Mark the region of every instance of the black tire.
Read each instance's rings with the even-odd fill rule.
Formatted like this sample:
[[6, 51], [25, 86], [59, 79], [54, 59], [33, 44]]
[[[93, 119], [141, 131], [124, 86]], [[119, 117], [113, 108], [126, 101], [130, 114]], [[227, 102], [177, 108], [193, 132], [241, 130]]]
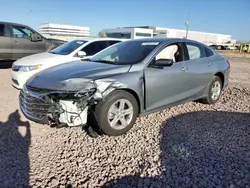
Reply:
[[[130, 130], [133, 126], [138, 116], [138, 104], [134, 96], [128, 92], [123, 90], [114, 90], [116, 91], [112, 91], [105, 99], [105, 101], [103, 101], [96, 105], [95, 110], [96, 117], [98, 122], [98, 125], [101, 131], [102, 132], [107, 135], [112, 136], [118, 136], [124, 134]], [[125, 99], [129, 101], [132, 104], [133, 108], [133, 113], [132, 118], [130, 122], [125, 128], [121, 129], [118, 130], [113, 128], [110, 124], [108, 118], [108, 113], [111, 106], [112, 104], [121, 99]]]
[[[205, 104], [215, 104], [220, 98], [222, 91], [222, 82], [220, 78], [221, 77], [215, 76], [214, 76], [210, 83], [209, 83], [207, 92], [207, 96], [205, 98], [201, 99], [201, 102]], [[212, 97], [212, 89], [213, 85], [217, 82], [221, 83], [220, 84], [220, 92], [218, 98], [214, 99]]]

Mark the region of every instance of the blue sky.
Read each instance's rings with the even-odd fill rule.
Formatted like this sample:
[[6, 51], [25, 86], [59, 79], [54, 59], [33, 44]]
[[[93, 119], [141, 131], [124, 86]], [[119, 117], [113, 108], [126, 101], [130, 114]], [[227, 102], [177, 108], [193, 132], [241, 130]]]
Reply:
[[105, 28], [112, 28], [125, 26], [148, 25], [166, 27], [172, 28], [185, 29], [185, 22], [189, 11], [190, 13], [190, 30], [194, 30], [226, 34], [230, 34], [234, 38], [241, 40], [246, 40], [250, 41], [250, 0], [168, 0], [81, 0], [44, 0], [40, 1], [36, 0], [1, 0], [0, 20], [4, 21], [8, 21], [26, 24], [37, 30], [40, 23], [50, 22], [57, 23], [87, 26], [91, 27], [91, 34], [95, 35], [101, 30]]

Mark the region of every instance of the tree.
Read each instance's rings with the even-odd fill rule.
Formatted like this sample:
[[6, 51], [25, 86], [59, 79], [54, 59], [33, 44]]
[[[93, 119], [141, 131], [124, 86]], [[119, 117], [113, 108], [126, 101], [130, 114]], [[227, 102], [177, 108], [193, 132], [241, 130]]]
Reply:
[[101, 30], [98, 34], [98, 36], [102, 38], [106, 38], [107, 37], [105, 33], [102, 31]]

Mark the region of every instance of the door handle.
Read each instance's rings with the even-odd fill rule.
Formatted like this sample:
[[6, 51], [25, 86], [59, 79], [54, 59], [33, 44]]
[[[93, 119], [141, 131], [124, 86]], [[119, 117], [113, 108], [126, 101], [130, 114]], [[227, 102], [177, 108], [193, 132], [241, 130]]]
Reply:
[[211, 62], [210, 63], [209, 61], [208, 66], [211, 66]]
[[184, 67], [182, 67], [181, 71], [186, 71], [186, 68]]
[[14, 41], [14, 44], [18, 44], [18, 41]]

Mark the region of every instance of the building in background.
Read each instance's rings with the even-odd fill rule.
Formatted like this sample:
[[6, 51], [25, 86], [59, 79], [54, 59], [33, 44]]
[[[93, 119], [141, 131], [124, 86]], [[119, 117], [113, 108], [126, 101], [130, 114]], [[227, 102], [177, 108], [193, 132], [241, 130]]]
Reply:
[[47, 38], [59, 39], [68, 41], [81, 38], [90, 36], [90, 28], [88, 27], [79, 26], [71, 25], [58, 24], [52, 23], [45, 23], [39, 25], [39, 32], [44, 36]]
[[[173, 29], [169, 28], [158, 27], [150, 26], [135, 26], [133, 27], [125, 27], [113, 29], [104, 29], [103, 32], [107, 37], [120, 38], [128, 38], [132, 39], [150, 37], [157, 37], [178, 38], [185, 38], [186, 36], [186, 30]], [[211, 33], [195, 31], [188, 31], [188, 39], [194, 40], [207, 44], [207, 45], [214, 44], [236, 43], [236, 40], [232, 40], [231, 35], [218, 34], [216, 33]]]
[[144, 28], [122, 27], [124, 28], [108, 29], [104, 29], [102, 32], [107, 36], [105, 37], [118, 38], [131, 39], [142, 38], [149, 37], [153, 37], [153, 30], [151, 29]]

